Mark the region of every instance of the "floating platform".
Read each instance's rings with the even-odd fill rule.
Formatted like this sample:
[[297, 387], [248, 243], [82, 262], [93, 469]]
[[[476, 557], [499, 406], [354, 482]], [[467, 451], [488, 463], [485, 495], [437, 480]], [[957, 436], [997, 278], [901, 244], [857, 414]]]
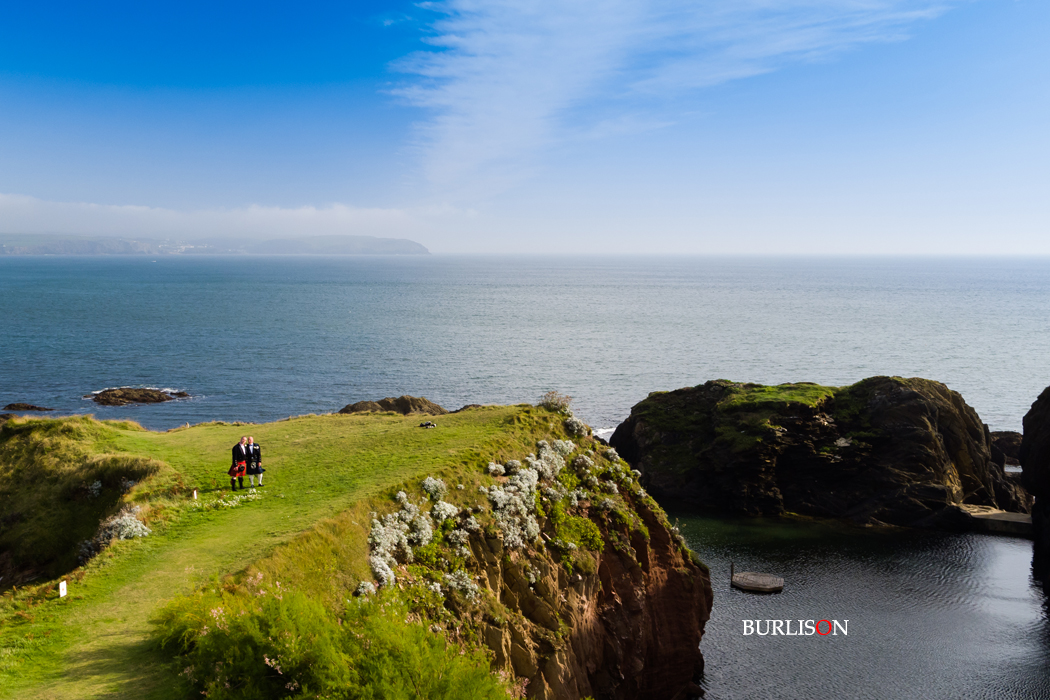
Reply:
[[771, 574], [754, 572], [743, 572], [736, 575], [733, 564], [731, 564], [731, 586], [742, 590], [754, 592], [771, 593], [782, 591], [784, 586], [784, 579]]

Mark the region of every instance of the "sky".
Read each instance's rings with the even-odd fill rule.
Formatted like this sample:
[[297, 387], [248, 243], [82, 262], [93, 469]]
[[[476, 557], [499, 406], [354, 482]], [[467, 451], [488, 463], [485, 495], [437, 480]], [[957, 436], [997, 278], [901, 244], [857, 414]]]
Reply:
[[451, 0], [444, 2], [65, 3], [0, 1], [0, 233], [46, 232], [176, 239], [351, 234], [413, 238], [436, 253], [810, 254], [1050, 254], [1050, 4], [1043, 0]]

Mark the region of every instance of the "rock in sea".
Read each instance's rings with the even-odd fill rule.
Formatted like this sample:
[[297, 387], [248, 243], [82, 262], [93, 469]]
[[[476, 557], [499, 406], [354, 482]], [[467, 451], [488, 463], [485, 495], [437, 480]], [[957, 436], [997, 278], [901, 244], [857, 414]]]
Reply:
[[131, 404], [146, 404], [166, 402], [178, 398], [186, 398], [190, 395], [184, 391], [174, 392], [167, 392], [155, 389], [125, 387], [121, 388], [107, 389], [91, 396], [92, 400], [101, 405], [112, 406], [121, 406]]
[[848, 387], [824, 387], [809, 383], [766, 386], [715, 380], [696, 387], [654, 393], [634, 407], [629, 418], [617, 428], [610, 441], [624, 458], [643, 473], [643, 482], [654, 496], [684, 501], [700, 510], [755, 515], [798, 514], [852, 520], [859, 523], [911, 526], [958, 527], [968, 519], [963, 503], [1025, 513], [1030, 509], [1030, 496], [992, 460], [990, 433], [975, 411], [954, 391], [936, 381], [875, 376]]

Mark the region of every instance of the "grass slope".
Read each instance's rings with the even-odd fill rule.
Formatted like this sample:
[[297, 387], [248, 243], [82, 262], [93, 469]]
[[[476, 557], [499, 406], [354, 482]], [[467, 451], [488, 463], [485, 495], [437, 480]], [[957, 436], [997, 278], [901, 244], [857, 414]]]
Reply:
[[[217, 575], [239, 571], [324, 519], [339, 513], [367, 510], [363, 503], [406, 481], [430, 474], [452, 474], [499, 458], [533, 451], [535, 441], [557, 431], [559, 419], [542, 409], [521, 406], [483, 408], [440, 417], [438, 430], [419, 430], [419, 418], [385, 414], [309, 416], [263, 425], [241, 426], [213, 423], [163, 433], [149, 432], [131, 424], [88, 421], [77, 445], [64, 447], [86, 464], [99, 454], [161, 462], [159, 488], [145, 481], [124, 498], [134, 501], [154, 498], [153, 535], [142, 539], [118, 542], [70, 577], [69, 597], [59, 599], [53, 583], [5, 592], [0, 603], [0, 698], [178, 697], [166, 658], [150, 640], [150, 619], [166, 603]], [[204, 500], [215, 500], [229, 484], [225, 476], [230, 446], [249, 431], [263, 447], [267, 483], [259, 500], [228, 509], [195, 510], [187, 496], [196, 487]], [[0, 431], [0, 444], [19, 428], [53, 432], [56, 424], [82, 422], [83, 418], [17, 420]], [[347, 575], [368, 576], [363, 540]]]

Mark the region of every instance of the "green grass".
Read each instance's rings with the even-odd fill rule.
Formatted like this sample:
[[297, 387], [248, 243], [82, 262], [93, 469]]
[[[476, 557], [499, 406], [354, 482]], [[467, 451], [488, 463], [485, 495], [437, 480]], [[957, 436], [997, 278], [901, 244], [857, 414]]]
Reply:
[[746, 384], [734, 385], [727, 397], [719, 403], [719, 409], [726, 412], [745, 411], [753, 411], [764, 408], [778, 408], [786, 404], [796, 403], [815, 408], [821, 405], [839, 389], [835, 387], [823, 386], [806, 382], [768, 386], [755, 384]]
[[[156, 466], [155, 475], [121, 498], [149, 505], [151, 537], [116, 543], [93, 561], [68, 575], [70, 596], [59, 600], [52, 581], [6, 592], [0, 599], [0, 698], [179, 697], [168, 658], [151, 640], [151, 619], [169, 602], [219, 575], [241, 571], [273, 554], [282, 543], [281, 556], [312, 558], [310, 548], [338, 536], [346, 542], [339, 576], [365, 578], [364, 536], [344, 538], [347, 526], [366, 532], [369, 499], [387, 498], [396, 486], [431, 475], [461, 478], [469, 466], [475, 474], [491, 459], [501, 460], [533, 451], [536, 438], [563, 435], [560, 419], [541, 409], [520, 406], [483, 408], [436, 418], [438, 430], [419, 430], [419, 418], [387, 414], [310, 416], [261, 425], [241, 426], [213, 423], [162, 433], [146, 431], [132, 424], [91, 421], [83, 418], [14, 420], [0, 435], [0, 443], [10, 439], [8, 430], [38, 431], [40, 436], [66, 431], [62, 450], [78, 456], [69, 463], [68, 484], [87, 477], [77, 471], [101, 454]], [[244, 434], [251, 434], [263, 446], [266, 481], [262, 499], [230, 509], [194, 510], [189, 495], [196, 487], [201, 499], [211, 502], [228, 491], [229, 448]], [[8, 469], [24, 452], [4, 453], [0, 444], [1, 468]], [[16, 489], [13, 496], [28, 508], [31, 496]], [[19, 463], [23, 469], [37, 462], [28, 457]], [[300, 536], [315, 525], [313, 537]]]

